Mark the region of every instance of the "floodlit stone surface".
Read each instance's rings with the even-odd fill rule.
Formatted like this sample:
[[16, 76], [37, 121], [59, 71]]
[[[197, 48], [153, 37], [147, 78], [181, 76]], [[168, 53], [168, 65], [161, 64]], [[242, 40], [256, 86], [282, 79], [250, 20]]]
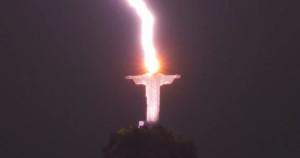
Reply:
[[146, 119], [147, 122], [156, 122], [159, 120], [160, 100], [160, 86], [167, 84], [171, 84], [176, 78], [180, 78], [180, 75], [165, 75], [161, 73], [156, 73], [152, 74], [147, 74], [136, 76], [127, 76], [126, 79], [131, 79], [138, 85], [145, 85], [146, 87], [147, 110], [147, 114]]

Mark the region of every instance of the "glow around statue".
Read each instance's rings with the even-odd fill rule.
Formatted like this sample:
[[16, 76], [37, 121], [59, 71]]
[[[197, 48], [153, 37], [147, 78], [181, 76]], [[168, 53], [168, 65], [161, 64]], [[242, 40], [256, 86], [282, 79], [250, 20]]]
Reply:
[[137, 76], [127, 76], [126, 79], [133, 79], [134, 82], [138, 85], [145, 85], [146, 87], [147, 110], [146, 122], [150, 123], [154, 123], [158, 121], [159, 120], [160, 100], [160, 86], [164, 85], [165, 84], [171, 84], [176, 78], [180, 78], [180, 75], [165, 75], [161, 73], [148, 73], [150, 74], [146, 74]]

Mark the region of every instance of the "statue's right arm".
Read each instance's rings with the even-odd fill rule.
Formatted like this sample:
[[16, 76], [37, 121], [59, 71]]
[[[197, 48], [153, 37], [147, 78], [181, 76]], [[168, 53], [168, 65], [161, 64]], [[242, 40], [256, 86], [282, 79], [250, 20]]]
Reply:
[[145, 79], [146, 78], [142, 75], [138, 76], [127, 76], [124, 78], [129, 79], [133, 79], [134, 82], [139, 85], [140, 84], [145, 84], [146, 83]]
[[125, 79], [133, 79], [133, 76], [126, 76]]

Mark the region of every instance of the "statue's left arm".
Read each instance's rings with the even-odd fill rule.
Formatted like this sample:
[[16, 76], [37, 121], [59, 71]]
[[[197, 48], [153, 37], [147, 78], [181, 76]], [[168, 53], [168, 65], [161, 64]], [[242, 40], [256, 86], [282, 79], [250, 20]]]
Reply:
[[175, 79], [182, 77], [179, 75], [162, 75], [160, 79], [160, 85], [169, 84], [171, 84], [174, 80]]

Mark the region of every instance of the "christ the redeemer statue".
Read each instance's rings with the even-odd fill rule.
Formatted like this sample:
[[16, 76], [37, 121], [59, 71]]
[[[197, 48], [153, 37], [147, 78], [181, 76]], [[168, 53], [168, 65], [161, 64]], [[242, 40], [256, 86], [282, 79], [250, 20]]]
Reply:
[[160, 86], [164, 85], [165, 84], [171, 84], [176, 78], [180, 78], [180, 75], [165, 75], [161, 73], [156, 73], [152, 74], [147, 74], [136, 76], [127, 76], [126, 79], [133, 79], [133, 80], [137, 85], [141, 85], [141, 84], [146, 86], [146, 90], [147, 108], [147, 117], [146, 121], [154, 123], [158, 121], [159, 117], [160, 101]]

